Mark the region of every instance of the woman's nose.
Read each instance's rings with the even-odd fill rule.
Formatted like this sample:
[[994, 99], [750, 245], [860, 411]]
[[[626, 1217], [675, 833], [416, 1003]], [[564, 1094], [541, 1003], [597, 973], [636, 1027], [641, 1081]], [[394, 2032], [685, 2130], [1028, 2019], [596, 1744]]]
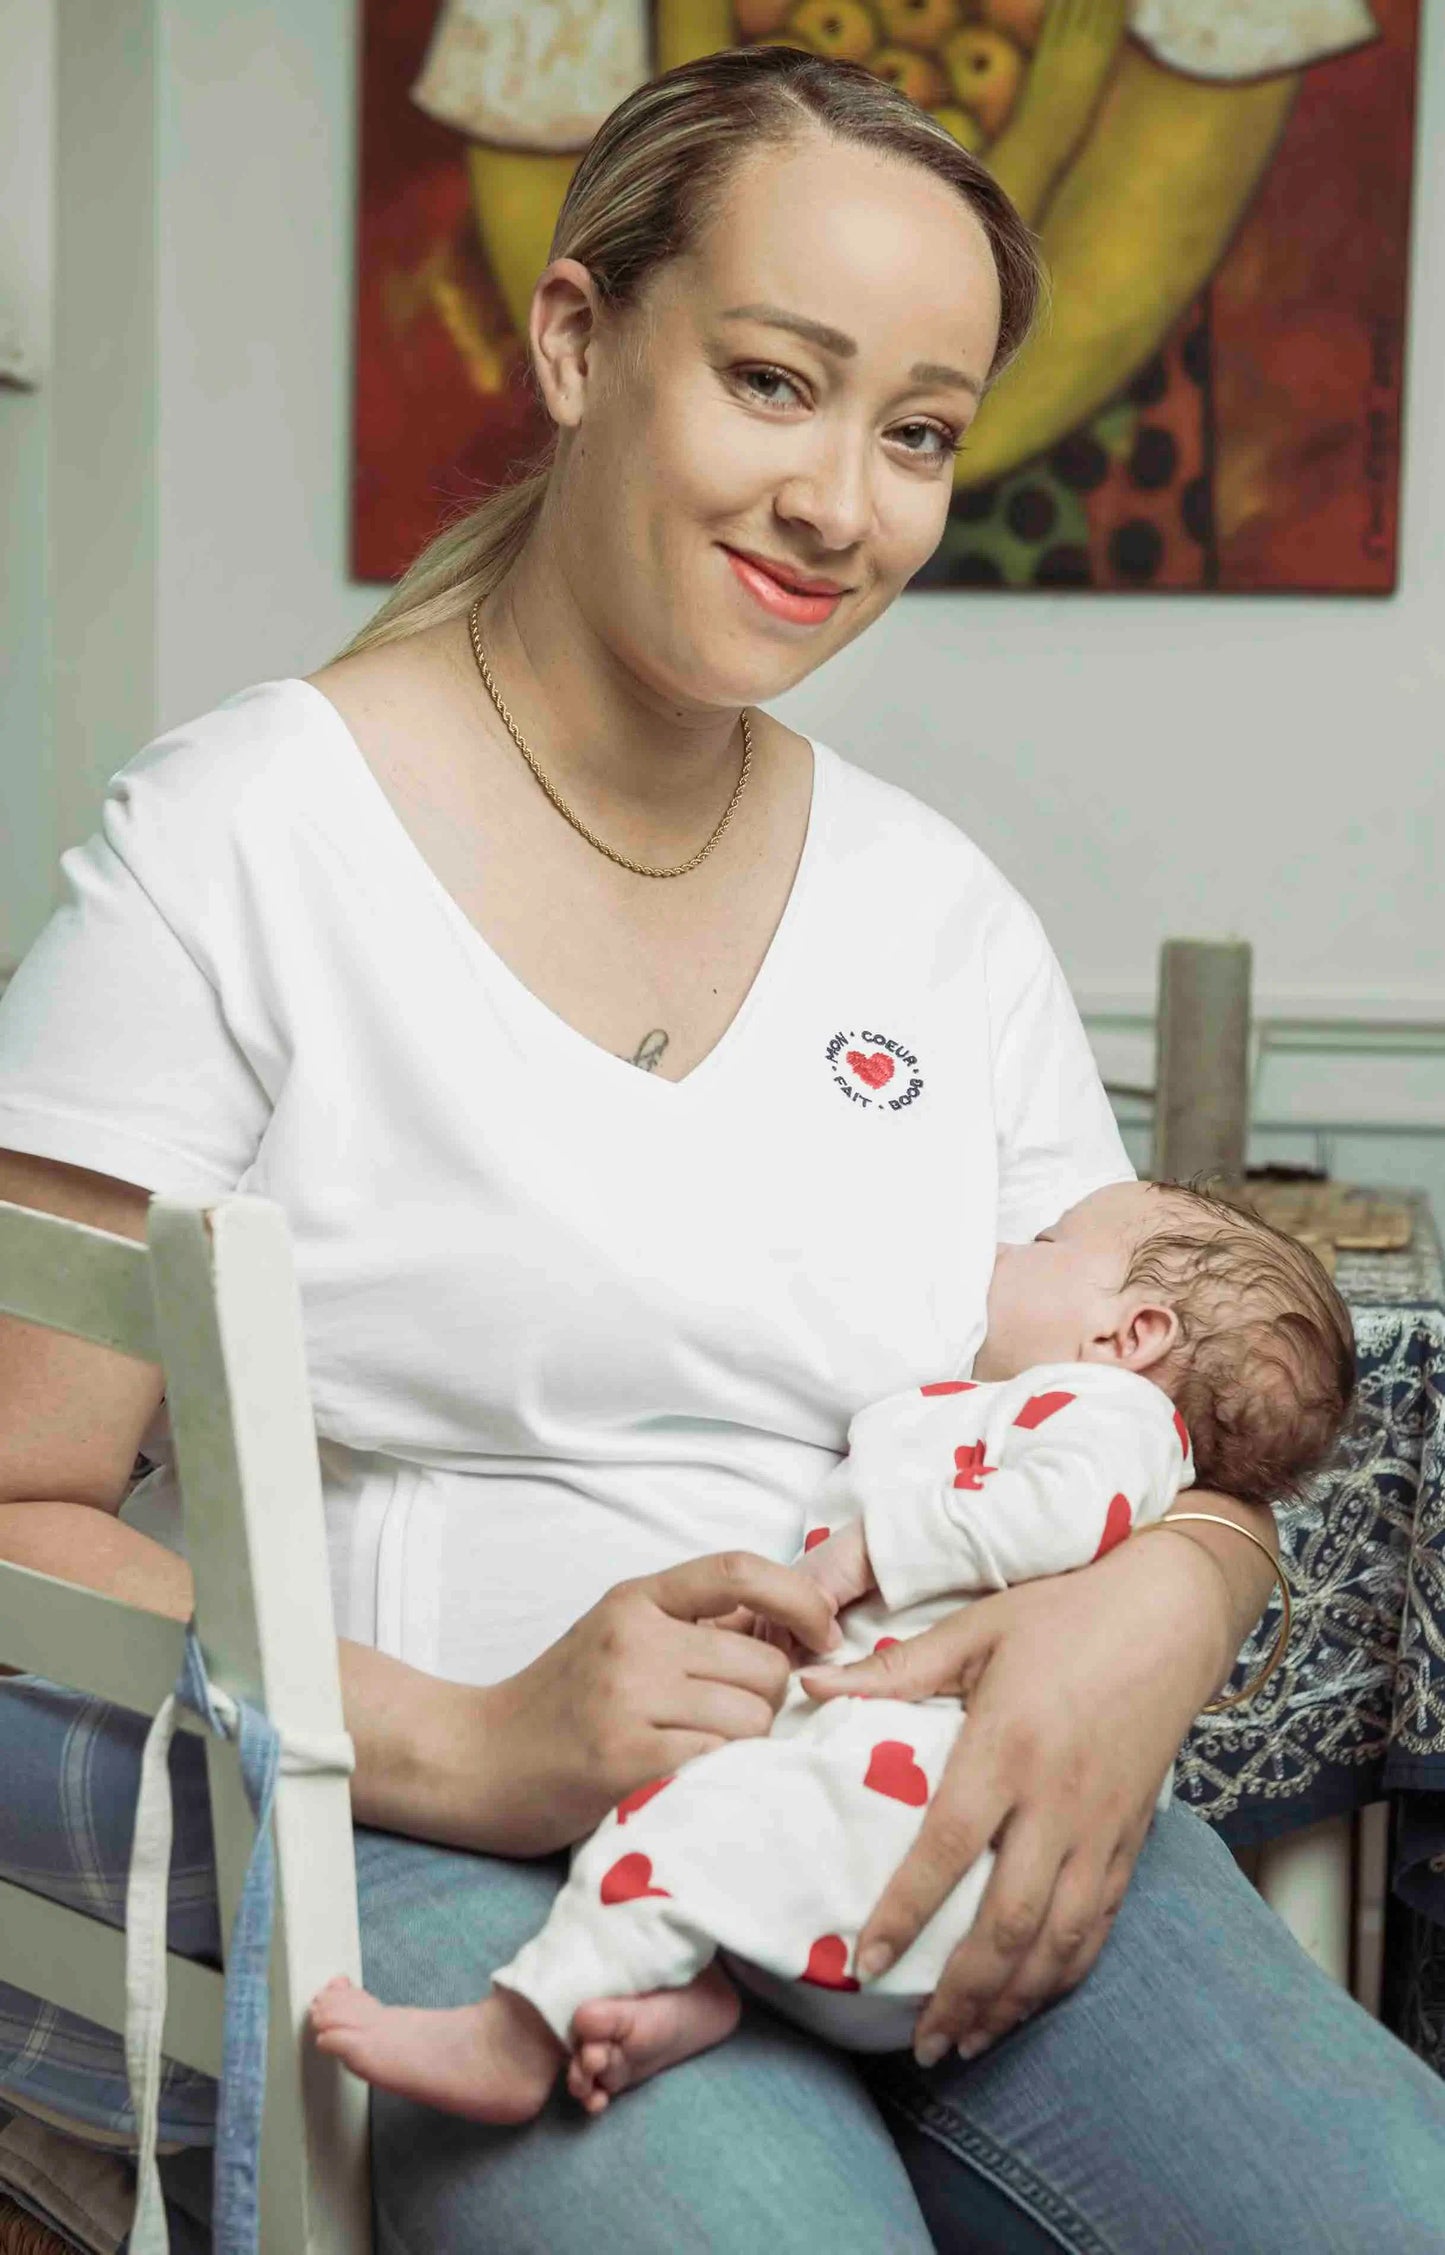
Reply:
[[820, 444], [811, 459], [780, 486], [774, 500], [778, 516], [788, 524], [806, 526], [820, 546], [836, 553], [857, 547], [873, 529], [874, 501], [866, 441], [840, 435], [827, 445]]

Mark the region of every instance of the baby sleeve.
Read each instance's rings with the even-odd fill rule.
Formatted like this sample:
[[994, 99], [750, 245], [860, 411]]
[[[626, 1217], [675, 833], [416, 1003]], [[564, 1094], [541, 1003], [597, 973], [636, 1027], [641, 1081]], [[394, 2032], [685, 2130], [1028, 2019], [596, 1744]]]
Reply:
[[[206, 1198], [232, 1190], [250, 1166], [271, 1113], [267, 1093], [228, 1023], [219, 992], [114, 840], [135, 829], [135, 808], [117, 808], [115, 784], [102, 833], [62, 857], [63, 898], [0, 1000], [0, 1147], [80, 1166], [167, 1196]], [[202, 854], [189, 858], [183, 849], [168, 852], [172, 898], [184, 899], [189, 889], [213, 909], [223, 885]]]
[[999, 1171], [998, 1238], [1011, 1242], [1027, 1241], [1092, 1191], [1134, 1175], [1077, 1010], [1058, 963], [1034, 914], [1016, 897], [994, 935], [988, 958], [994, 1099]]
[[1187, 1434], [1167, 1394], [1144, 1378], [1105, 1365], [1046, 1366], [996, 1386], [958, 1382], [875, 1404], [854, 1420], [849, 1459], [877, 1587], [891, 1611], [960, 1590], [1000, 1590], [1027, 1579], [1072, 1570], [1106, 1554], [1138, 1526], [1161, 1517], [1193, 1474]]

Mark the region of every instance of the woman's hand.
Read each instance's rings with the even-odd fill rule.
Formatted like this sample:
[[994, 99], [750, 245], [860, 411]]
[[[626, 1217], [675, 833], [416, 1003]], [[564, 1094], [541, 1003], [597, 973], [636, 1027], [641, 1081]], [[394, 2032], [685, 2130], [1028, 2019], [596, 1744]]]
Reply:
[[997, 1857], [978, 1915], [914, 2027], [914, 2054], [928, 2066], [953, 2043], [968, 2057], [1084, 1977], [1103, 1945], [1148, 1829], [1160, 1784], [1190, 1724], [1226, 1675], [1240, 1641], [1227, 1583], [1214, 1562], [1189, 1541], [1125, 1543], [1094, 1566], [992, 1594], [921, 1634], [843, 1669], [805, 1668], [803, 1686], [819, 1698], [860, 1693], [913, 1700], [940, 1693], [962, 1696], [968, 1716], [915, 1843], [860, 1933], [857, 1962], [865, 1981], [902, 1955], [966, 1870], [991, 1843]]
[[832, 1602], [812, 1577], [749, 1552], [713, 1554], [617, 1585], [529, 1667], [486, 1692], [490, 1748], [486, 1845], [495, 1853], [535, 1856], [582, 1838], [628, 1791], [734, 1739], [767, 1735], [788, 1686], [786, 1655], [746, 1632], [753, 1616], [763, 1616], [792, 1632], [809, 1652], [832, 1650], [839, 1641]]

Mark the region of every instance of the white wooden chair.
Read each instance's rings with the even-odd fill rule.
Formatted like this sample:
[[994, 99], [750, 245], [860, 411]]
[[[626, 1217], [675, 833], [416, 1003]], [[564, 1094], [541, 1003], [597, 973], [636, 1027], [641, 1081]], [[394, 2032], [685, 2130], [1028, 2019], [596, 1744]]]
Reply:
[[[212, 1682], [262, 1710], [286, 1739], [329, 1739], [343, 1728], [318, 1466], [296, 1285], [283, 1213], [269, 1201], [235, 1196], [210, 1208], [153, 1200], [146, 1245], [0, 1202], [0, 1309], [162, 1366], [182, 1496], [198, 1631]], [[261, 2244], [265, 2255], [367, 2255], [370, 2245], [366, 2091], [302, 2040], [308, 1999], [331, 1974], [361, 1975], [348, 1782], [336, 1774], [282, 1774], [274, 1802], [276, 1913], [270, 1972], [271, 2015], [261, 2157]], [[0, 1562], [0, 1661], [153, 1715], [175, 1685], [184, 1640], [180, 1625], [12, 1564]], [[117, 1930], [12, 1885], [0, 1884], [0, 1978], [117, 2032], [125, 2023], [124, 1936]], [[220, 2075], [223, 1981], [220, 1973], [170, 1953], [164, 2052], [215, 2077]], [[223, 1935], [228, 1934], [254, 1832], [233, 1747], [205, 1734]]]

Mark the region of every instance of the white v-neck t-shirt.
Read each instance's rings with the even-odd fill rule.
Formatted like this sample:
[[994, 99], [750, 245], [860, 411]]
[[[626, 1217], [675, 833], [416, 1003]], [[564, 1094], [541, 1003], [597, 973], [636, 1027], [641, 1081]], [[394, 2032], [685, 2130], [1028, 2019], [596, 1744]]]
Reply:
[[[996, 1239], [1029, 1237], [1090, 1190], [1132, 1174], [1075, 1010], [1035, 915], [949, 821], [817, 744], [807, 837], [787, 906], [750, 992], [714, 1050], [676, 1084], [604, 1051], [534, 997], [473, 926], [419, 853], [334, 706], [309, 683], [259, 684], [150, 745], [111, 782], [99, 835], [64, 856], [65, 898], [0, 1003], [0, 1143], [197, 1201], [244, 1189], [284, 1207], [295, 1248], [318, 1433], [339, 1630], [442, 1676], [484, 1684], [526, 1665], [617, 1581], [725, 1547], [790, 1559], [859, 1408], [905, 1387], [968, 1373], [980, 1341]], [[126, 1508], [161, 1532], [174, 1497], [165, 1461]]]

